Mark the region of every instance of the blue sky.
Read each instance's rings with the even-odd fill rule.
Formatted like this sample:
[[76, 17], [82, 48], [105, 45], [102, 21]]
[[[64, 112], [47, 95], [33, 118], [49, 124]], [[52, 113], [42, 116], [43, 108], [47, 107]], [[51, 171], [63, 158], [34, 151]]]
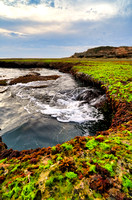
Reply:
[[30, 58], [34, 57], [47, 58], [51, 57], [53, 58], [70, 56], [76, 52], [86, 51], [89, 48], [99, 46], [132, 46], [132, 0], [0, 0], [0, 58], [10, 58], [25, 57]]

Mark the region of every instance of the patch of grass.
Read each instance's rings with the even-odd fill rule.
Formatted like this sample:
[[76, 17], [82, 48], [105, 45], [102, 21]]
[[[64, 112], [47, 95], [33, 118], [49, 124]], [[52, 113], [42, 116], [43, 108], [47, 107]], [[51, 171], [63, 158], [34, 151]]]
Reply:
[[20, 164], [19, 164], [15, 165], [15, 166], [11, 171], [11, 173], [13, 173], [18, 170], [18, 169], [20, 166]]
[[77, 178], [77, 174], [73, 172], [68, 172], [65, 174], [67, 178], [72, 179]]
[[0, 160], [0, 163], [4, 163], [7, 159], [7, 158]]
[[115, 174], [113, 170], [113, 165], [109, 163], [108, 163], [103, 166], [103, 167], [108, 170], [111, 174], [113, 177]]
[[115, 99], [124, 101], [131, 102], [132, 100], [132, 76], [131, 78], [132, 70], [132, 65], [126, 62], [122, 63], [113, 61], [109, 62], [93, 61], [88, 61], [90, 62], [86, 62], [84, 65], [78, 66], [76, 66], [73, 68], [79, 72], [81, 72], [87, 74], [91, 77], [95, 79], [95, 81], [97, 80], [102, 82], [102, 86], [106, 87], [109, 92], [110, 96]]
[[122, 184], [124, 188], [125, 189], [123, 190], [128, 192], [128, 189], [132, 189], [132, 179], [131, 181], [128, 177], [127, 179], [127, 176], [124, 175], [122, 179]]
[[105, 143], [106, 142], [101, 142], [103, 143], [100, 143], [99, 147], [103, 150], [107, 150], [110, 149], [110, 145]]
[[97, 142], [94, 138], [92, 139], [91, 139], [86, 143], [86, 147], [90, 150], [94, 149], [98, 144], [98, 140]]
[[65, 143], [60, 146], [62, 147], [66, 150], [69, 151], [67, 150], [72, 150], [73, 148], [74, 147], [70, 144]]
[[53, 152], [56, 151], [56, 147], [54, 145], [51, 149]]

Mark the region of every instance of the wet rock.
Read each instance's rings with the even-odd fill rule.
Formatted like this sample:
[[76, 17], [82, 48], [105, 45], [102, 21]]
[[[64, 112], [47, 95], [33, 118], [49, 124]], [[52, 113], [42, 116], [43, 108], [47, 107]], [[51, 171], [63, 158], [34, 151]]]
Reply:
[[3, 150], [7, 149], [7, 145], [5, 143], [1, 142], [0, 143], [0, 154]]
[[27, 75], [34, 76], [40, 76], [40, 73], [36, 72], [31, 72]]
[[6, 144], [2, 142], [2, 137], [0, 135], [0, 153], [4, 150], [8, 149], [7, 148], [7, 145]]
[[7, 86], [7, 79], [2, 79], [4, 80], [0, 80], [0, 86]]
[[84, 91], [80, 94], [77, 96], [76, 100], [82, 101], [83, 100], [88, 103], [92, 100], [98, 97], [99, 97], [100, 93], [100, 91], [95, 90], [91, 89], [87, 89], [89, 90]]
[[34, 81], [44, 81], [51, 80], [55, 80], [61, 76], [56, 75], [46, 76], [40, 76], [37, 74], [38, 75], [30, 74], [26, 74], [28, 75], [17, 77], [19, 78], [15, 78], [10, 81], [9, 85], [17, 84], [18, 83], [26, 83]]
[[20, 156], [20, 152], [16, 150], [15, 150], [9, 155], [9, 159], [12, 159], [13, 157], [16, 158]]
[[13, 149], [8, 149], [10, 150], [5, 149], [5, 151], [4, 149], [0, 155], [0, 159], [4, 159], [10, 156], [10, 155], [13, 151]]
[[93, 99], [94, 100], [90, 102], [90, 105], [94, 106], [95, 108], [100, 109], [104, 107], [105, 107], [105, 106], [108, 102], [108, 100], [105, 94], [102, 96], [103, 95], [99, 96], [98, 97], [96, 101]]

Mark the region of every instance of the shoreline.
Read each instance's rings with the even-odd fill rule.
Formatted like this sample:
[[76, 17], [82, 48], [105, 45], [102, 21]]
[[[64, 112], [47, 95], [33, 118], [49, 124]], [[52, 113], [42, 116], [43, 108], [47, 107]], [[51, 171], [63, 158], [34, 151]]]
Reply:
[[[66, 180], [73, 184], [71, 185], [71, 194], [62, 194], [69, 198], [75, 196], [74, 190], [76, 189], [79, 197], [85, 199], [89, 192], [89, 198], [98, 199], [106, 199], [111, 197], [117, 199], [124, 199], [129, 200], [131, 197], [130, 189], [131, 183], [129, 176], [131, 167], [130, 160], [131, 151], [130, 146], [130, 140], [132, 127], [131, 123], [132, 121], [131, 113], [132, 103], [113, 98], [110, 93], [101, 80], [96, 80], [92, 77], [79, 72], [76, 66], [81, 65], [80, 60], [72, 63], [59, 62], [33, 63], [14, 63], [10, 62], [6, 63], [6, 68], [10, 65], [17, 67], [22, 64], [24, 68], [27, 66], [34, 66], [35, 68], [44, 67], [51, 69], [59, 69], [61, 72], [70, 73], [76, 78], [82, 81], [100, 88], [105, 91], [108, 99], [107, 105], [108, 103], [112, 109], [113, 117], [111, 125], [108, 130], [99, 132], [94, 136], [82, 137], [77, 137], [61, 145], [57, 145], [54, 147], [44, 148], [40, 148], [32, 150], [14, 151], [12, 149], [6, 150], [6, 147], [0, 139], [0, 159], [4, 159], [1, 163], [5, 165], [11, 165], [11, 159], [15, 165], [18, 159], [20, 168], [13, 170], [20, 174], [25, 172], [23, 171], [27, 168], [29, 172], [33, 172], [33, 175], [29, 175], [38, 183], [38, 188], [36, 193], [34, 192], [35, 198], [39, 193], [41, 197], [46, 199], [50, 198], [50, 191], [54, 191], [53, 189], [55, 184], [58, 192], [58, 186], [61, 190], [60, 181], [56, 173], [56, 172], [63, 176], [63, 188]], [[8, 174], [0, 176], [0, 182], [3, 185], [8, 183]], [[42, 186], [47, 189], [44, 191], [40, 183], [42, 178], [36, 178], [35, 172], [44, 177]], [[73, 178], [69, 178], [67, 173], [73, 172], [72, 173]], [[53, 192], [53, 199], [59, 197]], [[28, 169], [29, 164], [32, 165], [32, 169]], [[23, 162], [25, 164], [25, 168], [21, 167]], [[0, 195], [3, 195], [3, 190], [0, 190]], [[40, 169], [39, 165], [43, 165], [42, 169]], [[49, 179], [45, 181], [45, 175]], [[53, 173], [55, 168], [55, 176]], [[35, 189], [31, 189], [33, 193]], [[14, 192], [11, 197], [16, 194]], [[7, 195], [5, 199], [9, 199]], [[34, 182], [33, 183], [35, 188], [36, 186]], [[84, 61], [83, 66], [86, 65]], [[57, 157], [63, 158], [61, 160]], [[44, 168], [46, 164], [48, 167]], [[77, 166], [81, 168], [78, 170]], [[27, 176], [23, 174], [24, 178]], [[31, 183], [27, 181], [26, 184]], [[101, 105], [107, 109], [104, 105]], [[54, 179], [54, 182], [50, 181]], [[82, 183], [85, 186], [81, 186]], [[72, 158], [76, 157], [76, 159]]]

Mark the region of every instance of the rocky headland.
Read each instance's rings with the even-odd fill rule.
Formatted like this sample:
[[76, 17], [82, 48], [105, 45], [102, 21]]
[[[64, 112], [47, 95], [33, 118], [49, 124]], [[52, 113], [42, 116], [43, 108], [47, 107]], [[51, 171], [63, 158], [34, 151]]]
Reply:
[[76, 58], [132, 58], [132, 47], [124, 46], [119, 47], [105, 46], [99, 46], [101, 47], [92, 48], [87, 50], [87, 51], [79, 53], [76, 53], [71, 57]]

